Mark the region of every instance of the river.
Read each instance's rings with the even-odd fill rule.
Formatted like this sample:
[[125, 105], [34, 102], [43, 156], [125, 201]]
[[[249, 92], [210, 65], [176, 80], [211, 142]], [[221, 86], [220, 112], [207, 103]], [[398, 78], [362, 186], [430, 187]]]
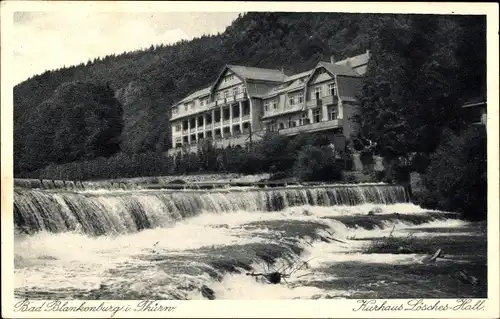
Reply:
[[[252, 187], [197, 191], [99, 189], [95, 190], [49, 190], [16, 188], [14, 200], [15, 238], [15, 296], [19, 298], [46, 299], [246, 299], [388, 298], [425, 298], [486, 297], [486, 223], [471, 223], [460, 220], [456, 214], [426, 210], [410, 203], [403, 186], [379, 185], [328, 185], [307, 187], [297, 186], [264, 189]], [[279, 284], [271, 284], [257, 273], [279, 272], [283, 277]], [[428, 260], [439, 248], [443, 251], [436, 260]]]

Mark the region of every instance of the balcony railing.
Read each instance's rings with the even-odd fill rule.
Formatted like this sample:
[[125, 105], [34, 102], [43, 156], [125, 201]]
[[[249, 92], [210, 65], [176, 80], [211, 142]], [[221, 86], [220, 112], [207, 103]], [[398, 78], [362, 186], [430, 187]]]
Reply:
[[196, 131], [196, 128], [190, 128], [190, 130], [189, 130], [191, 133]]
[[285, 114], [292, 112], [296, 112], [302, 110], [302, 105], [300, 104], [295, 104], [293, 105], [289, 105], [285, 108], [283, 109], [279, 109], [267, 112], [264, 113], [263, 118], [275, 116]]
[[229, 125], [230, 124], [230, 120], [228, 119], [229, 120], [224, 120], [223, 123], [223, 125]]
[[338, 101], [338, 97], [335, 95], [329, 95], [322, 98], [323, 104], [328, 105], [332, 104], [336, 104]]
[[297, 134], [301, 132], [311, 132], [330, 129], [342, 127], [343, 122], [340, 118], [335, 120], [325, 121], [314, 123], [288, 128], [281, 129], [280, 128], [279, 133], [285, 135], [293, 135]]
[[213, 126], [211, 123], [209, 124], [205, 124], [205, 129], [207, 130], [211, 130]]
[[306, 101], [306, 108], [310, 108], [317, 107], [318, 105], [318, 103], [316, 99], [312, 100]]
[[183, 130], [182, 133], [184, 135], [185, 135], [189, 133], [190, 132], [186, 129], [187, 130]]
[[250, 119], [250, 115], [249, 114], [247, 115], [242, 116], [241, 120], [244, 121], [248, 121]]

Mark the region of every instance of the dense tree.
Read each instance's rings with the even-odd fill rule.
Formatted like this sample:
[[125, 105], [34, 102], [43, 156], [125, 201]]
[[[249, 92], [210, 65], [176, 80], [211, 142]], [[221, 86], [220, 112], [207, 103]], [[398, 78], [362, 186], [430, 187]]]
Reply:
[[[373, 20], [370, 46], [372, 53], [367, 76], [360, 97], [361, 111], [356, 118], [361, 125], [361, 135], [377, 144], [377, 152], [389, 158], [408, 157], [416, 154], [430, 154], [437, 146], [437, 140], [444, 126], [457, 130], [461, 128], [460, 105], [467, 99], [483, 93], [485, 68], [484, 48], [474, 44], [479, 53], [476, 57], [465, 53], [470, 46], [469, 42], [473, 33], [479, 39], [474, 42], [484, 43], [481, 39], [485, 37], [485, 28], [484, 19], [480, 17], [404, 15], [381, 16]], [[477, 23], [471, 32], [472, 20]], [[463, 87], [466, 82], [468, 87]]]
[[24, 124], [32, 128], [26, 132], [26, 136], [23, 144], [24, 150], [16, 154], [15, 163], [25, 165], [17, 168], [19, 170], [27, 166], [33, 170], [51, 163], [65, 163], [82, 159], [113, 155], [120, 150], [120, 135], [123, 127], [122, 108], [120, 104], [114, 97], [114, 92], [110, 87], [81, 82], [65, 82], [58, 87], [51, 98], [43, 102], [37, 107], [38, 112], [32, 113]]
[[421, 204], [444, 210], [460, 212], [466, 217], [472, 219], [486, 218], [487, 206], [487, 188], [486, 129], [481, 126], [474, 126], [469, 128], [462, 134], [458, 135], [448, 130], [444, 131], [437, 149], [431, 156], [428, 169], [423, 179], [428, 190], [416, 198]]

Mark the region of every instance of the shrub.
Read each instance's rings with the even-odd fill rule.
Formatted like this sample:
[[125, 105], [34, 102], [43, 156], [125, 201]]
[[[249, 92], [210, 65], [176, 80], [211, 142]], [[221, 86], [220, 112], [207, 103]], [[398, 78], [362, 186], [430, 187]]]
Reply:
[[447, 131], [443, 133], [440, 144], [430, 158], [430, 164], [424, 177], [424, 182], [430, 194], [421, 195], [422, 199], [431, 204], [435, 204], [439, 209], [461, 212], [464, 217], [472, 219], [486, 218], [487, 197], [486, 139], [486, 132], [484, 127], [472, 126], [459, 136]]
[[294, 174], [299, 180], [306, 181], [326, 181], [341, 180], [341, 169], [335, 162], [331, 150], [310, 145], [305, 145], [299, 153], [294, 166]]

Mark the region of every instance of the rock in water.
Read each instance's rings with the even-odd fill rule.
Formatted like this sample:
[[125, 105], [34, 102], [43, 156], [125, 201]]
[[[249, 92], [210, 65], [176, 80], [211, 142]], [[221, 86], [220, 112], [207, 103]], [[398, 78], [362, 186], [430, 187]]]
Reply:
[[381, 214], [383, 211], [381, 207], [375, 207], [371, 209], [368, 213], [369, 216], [372, 216], [377, 214]]
[[202, 296], [203, 296], [210, 300], [214, 300], [215, 298], [215, 292], [210, 288], [205, 285], [203, 285], [201, 289]]
[[303, 211], [303, 215], [306, 216], [312, 216], [313, 215], [309, 210], [306, 209]]
[[279, 284], [281, 281], [281, 274], [278, 272], [275, 272], [271, 273], [265, 275], [267, 276], [265, 276], [268, 281], [273, 284]]

